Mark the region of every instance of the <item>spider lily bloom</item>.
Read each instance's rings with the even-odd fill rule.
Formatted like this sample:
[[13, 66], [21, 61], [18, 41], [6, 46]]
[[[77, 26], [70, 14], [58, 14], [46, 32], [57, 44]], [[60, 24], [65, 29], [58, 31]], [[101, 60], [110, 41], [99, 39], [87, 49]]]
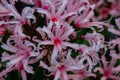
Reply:
[[22, 23], [26, 22], [25, 18], [26, 19], [31, 19], [35, 20], [35, 17], [33, 15], [34, 10], [33, 9], [29, 7], [25, 7], [22, 12], [22, 14], [21, 12], [22, 16], [19, 14], [14, 6], [15, 5], [10, 4], [5, 0], [1, 0], [1, 2], [4, 6], [5, 4], [6, 9], [10, 11], [11, 16], [12, 16], [16, 19], [14, 20], [18, 20]]
[[11, 16], [15, 17], [13, 18], [15, 19], [11, 21], [12, 23], [12, 21], [15, 22], [15, 21], [17, 22], [13, 25], [15, 26], [14, 33], [15, 35], [20, 34], [18, 35], [23, 35], [23, 31], [22, 33], [23, 29], [22, 31], [22, 26], [27, 23], [29, 25], [31, 25], [30, 20], [31, 19], [33, 19], [35, 23], [35, 16], [33, 15], [34, 9], [33, 9], [29, 7], [25, 7], [23, 10], [21, 15], [19, 14], [14, 6], [15, 5], [10, 4], [5, 0], [1, 0], [2, 4], [4, 4], [6, 8], [10, 11]]
[[[79, 50], [77, 50], [81, 53], [80, 57], [81, 55], [81, 59], [79, 61], [80, 64], [84, 62], [86, 60], [88, 62], [89, 68], [89, 70], [90, 72], [94, 65], [95, 65], [100, 61], [98, 60], [102, 60], [99, 58], [97, 51], [98, 52], [101, 48], [106, 49], [104, 46], [104, 44], [100, 49], [100, 45], [102, 45], [98, 43], [96, 44], [94, 40], [87, 39], [90, 40], [91, 44], [90, 42], [90, 46], [82, 45], [79, 46]], [[105, 53], [104, 51], [103, 54]], [[98, 46], [99, 46], [99, 47], [98, 48]], [[96, 49], [97, 48], [99, 49]]]
[[63, 48], [71, 47], [72, 48], [76, 50], [77, 50], [79, 45], [74, 43], [71, 43], [66, 41], [74, 30], [73, 28], [68, 26], [66, 29], [67, 30], [63, 32], [63, 29], [59, 27], [57, 27], [54, 33], [49, 29], [50, 28], [45, 27], [42, 29], [47, 35], [50, 39], [51, 40], [46, 40], [39, 42], [39, 45], [54, 45], [53, 51], [51, 57], [51, 62], [53, 63], [55, 58], [57, 57], [58, 52], [62, 51]]
[[101, 48], [105, 48], [104, 41], [105, 39], [103, 35], [97, 32], [92, 28], [93, 32], [94, 33], [89, 34], [91, 33], [89, 33], [82, 37], [85, 38], [87, 40], [88, 40], [89, 43], [93, 51], [94, 49], [97, 53]]
[[63, 23], [61, 23], [63, 19], [64, 21], [68, 16], [72, 16], [72, 15], [76, 14], [76, 12], [64, 13], [65, 9], [66, 5], [67, 7], [68, 0], [61, 0], [60, 4], [61, 2], [62, 4], [58, 6], [55, 6], [55, 3], [52, 2], [47, 0], [46, 3], [50, 4], [51, 7], [49, 8], [51, 8], [49, 12], [49, 10], [45, 10], [41, 8], [38, 8], [37, 11], [38, 12], [46, 15], [50, 21], [48, 25], [49, 28], [51, 29], [54, 22], [57, 26]]
[[79, 16], [84, 16], [82, 15], [81, 14], [82, 10], [86, 9], [86, 4], [89, 4], [88, 0], [68, 0], [68, 3], [64, 12], [66, 13], [73, 12], [77, 12], [77, 14], [72, 14], [74, 15], [69, 16], [66, 18], [67, 22], [67, 23], [71, 24], [73, 22], [77, 19], [78, 19]]
[[48, 70], [50, 72], [51, 72], [52, 75], [55, 75], [54, 80], [60, 80], [58, 79], [64, 80], [68, 80], [68, 76], [67, 71], [71, 71], [83, 69], [83, 66], [79, 66], [75, 63], [74, 59], [72, 59], [70, 55], [71, 55], [71, 50], [69, 50], [66, 56], [66, 58], [62, 57], [59, 56], [65, 54], [65, 53], [58, 54], [60, 55], [56, 58], [55, 63], [56, 64], [51, 64], [51, 65], [49, 68], [44, 62], [40, 61], [40, 65], [44, 68]]
[[[93, 68], [99, 61], [100, 60], [96, 52], [92, 51], [89, 51], [89, 52], [85, 54], [86, 53], [82, 53], [83, 55], [76, 56], [81, 59], [77, 59], [77, 64], [79, 65], [87, 65], [87, 70], [90, 74]], [[83, 62], [87, 61], [86, 62], [86, 63]], [[87, 48], [86, 47], [86, 49], [87, 49]], [[84, 67], [85, 67], [86, 66], [84, 66]]]
[[[89, 28], [93, 26], [96, 26], [102, 30], [103, 30], [103, 25], [108, 27], [111, 26], [103, 22], [94, 21], [90, 21], [90, 19], [92, 19], [94, 15], [95, 4], [91, 5], [90, 4], [89, 2], [86, 2], [87, 6], [85, 5], [82, 6], [79, 11], [80, 14], [73, 18], [72, 19], [74, 20], [74, 24], [76, 25], [73, 25], [77, 28]], [[72, 21], [72, 20], [71, 19], [71, 21]]]
[[[90, 5], [87, 8], [83, 8], [83, 10], [80, 11], [83, 11], [83, 13], [82, 14], [80, 14], [80, 16], [78, 15], [78, 18], [74, 22], [75, 22], [75, 26], [78, 27], [80, 26], [83, 27], [81, 25], [89, 21], [90, 18], [92, 18], [93, 16], [95, 14], [93, 13], [93, 9], [95, 8], [95, 5]], [[84, 10], [84, 9], [86, 9]]]
[[[98, 13], [99, 13], [98, 16], [96, 17], [97, 20], [103, 20], [103, 19], [107, 19], [109, 16], [112, 16], [112, 17], [114, 16], [115, 17], [119, 16], [120, 14], [119, 13], [120, 13], [120, 5], [119, 4], [120, 4], [120, 1], [119, 0], [107, 0], [107, 2], [105, 2], [104, 0], [98, 0], [98, 1], [96, 0], [96, 3], [95, 4], [96, 4], [96, 7], [95, 10]], [[108, 5], [108, 3], [107, 2], [109, 2], [110, 4]], [[108, 5], [108, 6], [105, 6], [105, 5]]]
[[[28, 65], [28, 64], [30, 57], [34, 57], [38, 55], [40, 53], [37, 53], [33, 50], [30, 49], [30, 47], [34, 47], [32, 48], [36, 49], [34, 44], [29, 42], [25, 41], [23, 45], [23, 40], [20, 39], [22, 38], [17, 38], [12, 36], [8, 39], [7, 44], [3, 44], [1, 47], [4, 49], [13, 53], [12, 55], [6, 54], [8, 53], [3, 53], [2, 56], [2, 62], [7, 61], [8, 61], [6, 65], [6, 69], [5, 71], [4, 69], [0, 74], [2, 74], [4, 77], [4, 74], [3, 73], [8, 72], [12, 70], [16, 70], [16, 69], [20, 71], [22, 76], [23, 80], [28, 80], [26, 79], [26, 75], [25, 70], [28, 74], [29, 73], [33, 74], [34, 72], [32, 67]], [[11, 40], [14, 40], [14, 46], [13, 43], [12, 44], [13, 41]], [[6, 71], [7, 70], [8, 70], [7, 72]]]
[[102, 75], [101, 80], [112, 79], [116, 80], [120, 79], [120, 77], [115, 74], [118, 72], [120, 72], [120, 71], [119, 67], [114, 67], [115, 65], [116, 59], [114, 58], [113, 57], [109, 63], [110, 63], [109, 65], [107, 61], [106, 63], [106, 59], [104, 54], [102, 57], [103, 62], [102, 60], [103, 68], [101, 67], [96, 67], [94, 70], [94, 72], [99, 71], [103, 76]]
[[[79, 50], [77, 50], [81, 53], [79, 62], [77, 63], [81, 64], [82, 62], [82, 65], [84, 61], [87, 61], [88, 67], [90, 69], [88, 69], [90, 73], [91, 71], [95, 65], [100, 61], [98, 60], [101, 60], [99, 57], [97, 52], [102, 48], [106, 50], [106, 48], [104, 44], [103, 45], [104, 41], [104, 36], [98, 33], [95, 32], [95, 31], [91, 34], [89, 34], [89, 33], [84, 36], [83, 39], [84, 37], [87, 41], [88, 40], [90, 46], [82, 45], [79, 46]], [[105, 53], [104, 51], [103, 54]]]

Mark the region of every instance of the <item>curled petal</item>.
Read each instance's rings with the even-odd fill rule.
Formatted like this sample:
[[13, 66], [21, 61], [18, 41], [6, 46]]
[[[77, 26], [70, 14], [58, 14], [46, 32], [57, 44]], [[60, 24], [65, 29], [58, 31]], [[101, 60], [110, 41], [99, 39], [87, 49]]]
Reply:
[[45, 62], [40, 61], [40, 65], [44, 68], [50, 71], [56, 71], [56, 68], [48, 67], [49, 66], [44, 63]]
[[22, 16], [25, 18], [32, 19], [35, 21], [36, 19], [34, 15], [33, 16], [34, 11], [35, 10], [29, 7], [25, 7], [22, 12]]
[[99, 71], [102, 75], [104, 73], [102, 68], [96, 67], [98, 68], [96, 68], [92, 71], [96, 72]]
[[50, 39], [51, 37], [51, 41], [54, 37], [53, 33], [47, 28], [45, 27], [41, 30], [45, 32], [46, 32], [49, 37]]
[[41, 59], [47, 54], [47, 50], [43, 50], [40, 54], [39, 52], [39, 55], [34, 58], [36, 59], [30, 59], [29, 63], [32, 64], [37, 62]]
[[24, 68], [25, 71], [29, 73], [34, 74], [33, 67], [28, 65], [28, 61], [29, 60], [26, 59], [22, 60]]
[[50, 19], [51, 17], [50, 13], [47, 11], [41, 8], [39, 8], [38, 7], [37, 12], [44, 14]]

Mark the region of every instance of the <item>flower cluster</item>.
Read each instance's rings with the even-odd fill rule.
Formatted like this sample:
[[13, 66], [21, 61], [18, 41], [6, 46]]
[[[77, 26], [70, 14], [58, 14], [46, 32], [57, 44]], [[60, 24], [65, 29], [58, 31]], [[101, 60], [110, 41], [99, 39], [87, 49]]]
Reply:
[[[118, 0], [61, 0], [1, 0], [0, 3], [0, 80], [7, 80], [11, 72], [11, 75], [17, 71], [19, 76], [20, 80], [82, 80], [86, 79], [91, 80], [95, 79], [100, 80], [108, 80], [106, 79], [119, 80], [120, 78], [120, 61], [119, 63], [120, 55], [120, 25], [120, 1]], [[39, 79], [33, 77], [37, 75], [41, 77]], [[106, 21], [102, 21], [102, 19], [110, 19]], [[112, 23], [112, 18], [114, 18], [114, 23]], [[40, 71], [40, 75], [36, 74]]]

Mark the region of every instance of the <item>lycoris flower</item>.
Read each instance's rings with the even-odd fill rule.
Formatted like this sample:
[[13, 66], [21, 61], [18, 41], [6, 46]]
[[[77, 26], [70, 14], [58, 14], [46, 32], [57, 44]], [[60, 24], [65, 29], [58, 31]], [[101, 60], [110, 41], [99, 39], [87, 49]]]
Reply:
[[[23, 80], [80, 80], [84, 80], [88, 79], [93, 80], [93, 79], [98, 80], [105, 80], [109, 79], [118, 80], [120, 79], [120, 60], [119, 62], [120, 56], [120, 16], [120, 0], [0, 0], [0, 80], [5, 80], [13, 77], [10, 76], [15, 76], [14, 80], [16, 80], [16, 77]], [[18, 74], [14, 73], [17, 72]]]

